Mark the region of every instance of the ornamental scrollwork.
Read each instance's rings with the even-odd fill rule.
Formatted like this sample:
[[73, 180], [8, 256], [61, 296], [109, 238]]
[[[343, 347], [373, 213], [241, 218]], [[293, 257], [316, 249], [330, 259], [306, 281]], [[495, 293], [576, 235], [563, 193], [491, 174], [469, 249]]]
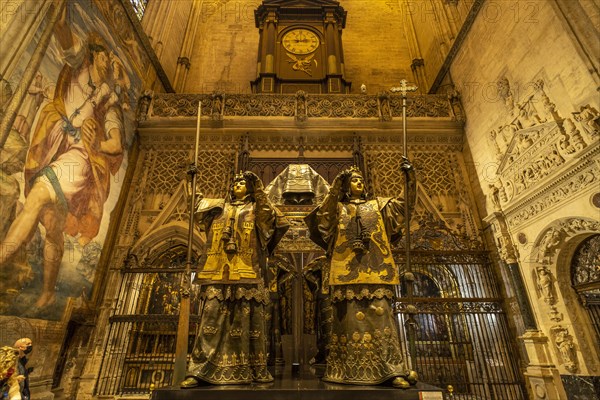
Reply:
[[582, 285], [594, 282], [600, 282], [600, 235], [595, 235], [583, 243], [574, 256], [572, 262], [571, 280], [573, 285]]
[[294, 117], [296, 110], [296, 97], [293, 95], [244, 95], [237, 94], [228, 96], [225, 102], [224, 116], [230, 117], [234, 116], [238, 117], [243, 116], [247, 117], [254, 116], [268, 117], [273, 116], [279, 116]]
[[377, 98], [375, 96], [353, 95], [311, 95], [307, 102], [307, 115], [312, 118], [316, 117], [327, 118], [375, 118], [379, 115]]
[[[409, 96], [408, 99], [406, 113], [407, 117], [452, 117], [452, 107], [447, 96], [443, 95], [416, 95], [414, 96]], [[390, 96], [390, 105], [392, 117], [397, 118], [402, 118], [402, 100], [401, 96]]]
[[[308, 118], [376, 118], [383, 122], [402, 117], [402, 101], [400, 96], [383, 93], [376, 95], [355, 95], [307, 94], [300, 91], [293, 95], [279, 94], [225, 94], [221, 93], [203, 94], [179, 94], [167, 93], [155, 94], [152, 101], [150, 117], [188, 117], [197, 115], [198, 102], [202, 100], [202, 115], [214, 120], [220, 120], [226, 117], [293, 117], [299, 122], [303, 122]], [[455, 114], [456, 99], [441, 95], [421, 95], [411, 96], [407, 108], [407, 117], [448, 117], [458, 120], [463, 119]]]
[[210, 115], [212, 112], [212, 104], [213, 100], [210, 95], [161, 93], [159, 94], [155, 94], [152, 103], [151, 116], [156, 117], [184, 117], [197, 116], [198, 112], [198, 103], [202, 101], [202, 115]]
[[401, 301], [397, 301], [394, 308], [401, 313], [406, 313], [409, 306], [416, 306], [418, 314], [436, 314], [459, 313], [503, 313], [503, 311], [501, 303], [495, 302], [451, 302], [443, 300], [439, 301], [417, 302], [411, 304]]

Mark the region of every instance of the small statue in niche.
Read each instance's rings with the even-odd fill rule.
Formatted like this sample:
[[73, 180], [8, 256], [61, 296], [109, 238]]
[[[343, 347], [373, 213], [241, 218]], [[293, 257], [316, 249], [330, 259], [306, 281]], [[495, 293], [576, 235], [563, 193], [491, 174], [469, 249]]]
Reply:
[[390, 97], [388, 93], [387, 92], [383, 92], [378, 94], [378, 101], [380, 109], [380, 121], [389, 121], [392, 119], [391, 115], [390, 104], [389, 106]]
[[149, 108], [152, 98], [153, 94], [153, 90], [145, 90], [140, 98], [137, 113], [137, 121], [139, 122], [147, 120]]
[[500, 194], [500, 189], [495, 185], [489, 185], [490, 193], [490, 200], [493, 206], [495, 212], [496, 211], [501, 211]]
[[577, 371], [577, 362], [575, 345], [572, 336], [567, 332], [569, 331], [565, 328], [560, 327], [555, 330], [555, 336], [554, 340], [559, 352], [562, 362], [567, 370], [572, 373]]
[[568, 136], [571, 145], [575, 151], [579, 151], [587, 146], [575, 124], [569, 119], [564, 120], [564, 128], [565, 132]]
[[537, 262], [543, 262], [545, 257], [550, 257], [552, 253], [560, 243], [562, 239], [561, 231], [556, 229], [552, 227], [546, 233], [540, 241], [539, 248], [538, 258]]
[[556, 104], [552, 103], [544, 90], [544, 82], [542, 79], [538, 79], [534, 84], [534, 89], [539, 93], [539, 97], [544, 108], [547, 118], [540, 122], [544, 122], [552, 120], [556, 121], [560, 121], [560, 117], [556, 109]]
[[589, 104], [580, 107], [580, 112], [573, 112], [574, 119], [582, 124], [583, 128], [591, 138], [600, 134], [600, 113], [593, 107]]
[[211, 119], [214, 120], [222, 120], [223, 118], [223, 97], [224, 97], [223, 93], [215, 92], [211, 95], [212, 103], [212, 108]]
[[504, 100], [505, 106], [507, 111], [513, 113], [515, 109], [515, 105], [512, 91], [510, 89], [510, 83], [506, 77], [502, 77], [497, 83], [497, 87], [498, 95]]
[[300, 122], [305, 122], [307, 119], [307, 112], [306, 107], [307, 97], [307, 93], [304, 91], [300, 90], [296, 92], [296, 120]]
[[489, 140], [492, 145], [493, 146], [496, 157], [496, 158], [499, 162], [502, 158], [503, 152], [497, 140], [498, 136], [497, 130], [493, 129], [489, 132]]
[[542, 265], [535, 268], [535, 273], [536, 287], [539, 295], [546, 304], [551, 305], [555, 302], [555, 298], [553, 286], [554, 279], [550, 271], [546, 265]]

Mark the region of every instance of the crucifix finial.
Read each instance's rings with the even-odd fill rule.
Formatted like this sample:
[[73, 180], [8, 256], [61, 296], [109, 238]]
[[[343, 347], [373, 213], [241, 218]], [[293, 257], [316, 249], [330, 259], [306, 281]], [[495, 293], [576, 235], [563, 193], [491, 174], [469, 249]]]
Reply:
[[408, 91], [409, 92], [415, 92], [418, 88], [417, 86], [413, 85], [409, 86], [407, 80], [403, 79], [400, 82], [400, 87], [393, 87], [389, 90], [394, 93], [399, 92], [400, 92], [403, 97], [406, 97]]

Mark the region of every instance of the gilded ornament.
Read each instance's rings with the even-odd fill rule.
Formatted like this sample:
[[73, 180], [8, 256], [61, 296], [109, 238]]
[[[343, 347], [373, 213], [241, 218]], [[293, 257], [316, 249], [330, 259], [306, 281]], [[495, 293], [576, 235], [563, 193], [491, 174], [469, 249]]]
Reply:
[[360, 311], [356, 313], [356, 319], [360, 321], [364, 320], [365, 316], [366, 315], [362, 312]]
[[204, 335], [210, 336], [208, 335], [214, 335], [218, 330], [218, 328], [211, 326], [205, 326], [202, 328]]
[[239, 338], [242, 336], [242, 331], [239, 329], [232, 329], [230, 332], [230, 336], [232, 337]]

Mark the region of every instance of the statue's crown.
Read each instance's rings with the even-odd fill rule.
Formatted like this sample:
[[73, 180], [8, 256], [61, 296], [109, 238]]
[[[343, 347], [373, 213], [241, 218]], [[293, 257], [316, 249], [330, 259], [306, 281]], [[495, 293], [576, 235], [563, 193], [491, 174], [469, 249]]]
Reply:
[[238, 181], [239, 180], [244, 180], [246, 179], [244, 175], [242, 170], [240, 170], [240, 172], [234, 176], [234, 182]]
[[355, 173], [361, 175], [362, 177], [362, 173], [358, 166], [354, 165], [349, 168], [349, 172], [353, 174]]

